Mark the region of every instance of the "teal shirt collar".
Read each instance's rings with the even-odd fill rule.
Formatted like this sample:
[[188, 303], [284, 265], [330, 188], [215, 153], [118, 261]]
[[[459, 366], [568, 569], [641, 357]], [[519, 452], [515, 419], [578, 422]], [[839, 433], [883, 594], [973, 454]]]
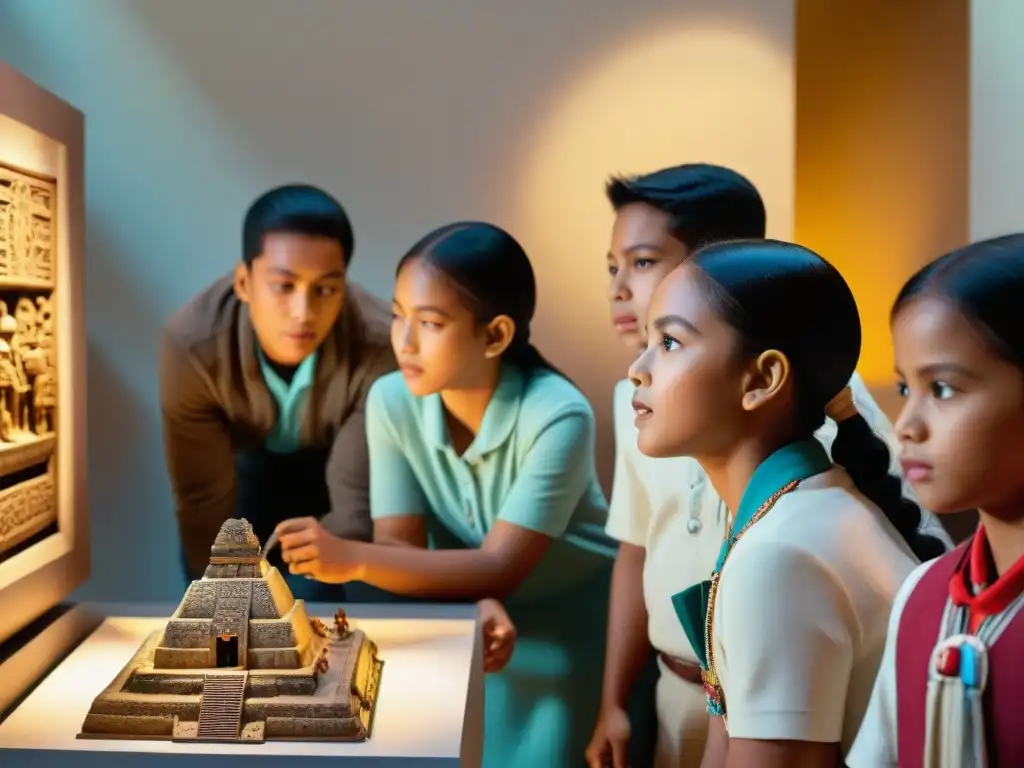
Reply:
[[[525, 377], [517, 366], [505, 364], [501, 368], [498, 384], [488, 404], [478, 433], [463, 455], [463, 459], [471, 463], [502, 445], [509, 439], [518, 420], [519, 410], [525, 386]], [[424, 410], [424, 425], [426, 438], [439, 449], [448, 449], [452, 447], [450, 436], [444, 414], [444, 407], [439, 393], [425, 397]]]
[[[826, 451], [816, 439], [812, 438], [787, 445], [774, 452], [757, 467], [741, 497], [727, 540], [723, 542], [714, 571], [719, 573], [726, 556], [736, 538], [760, 507], [775, 493], [793, 481], [800, 481], [828, 470], [833, 465]], [[672, 596], [671, 600], [677, 616], [701, 665], [706, 669], [708, 663], [705, 646], [705, 625], [711, 581], [702, 581]]]
[[278, 453], [288, 453], [297, 450], [302, 445], [301, 433], [307, 398], [314, 381], [318, 358], [318, 351], [314, 351], [297, 366], [290, 382], [285, 382], [278, 374], [257, 344], [257, 355], [262, 376], [277, 408], [277, 419], [266, 441], [267, 448]]
[[288, 402], [299, 392], [309, 389], [312, 385], [317, 362], [318, 352], [316, 350], [309, 355], [297, 366], [290, 383], [286, 382], [281, 378], [265, 356], [261, 348], [257, 345], [257, 353], [263, 378], [275, 401], [280, 405]]
[[828, 470], [832, 464], [825, 449], [817, 439], [812, 438], [786, 445], [773, 453], [758, 466], [751, 477], [742, 495], [732, 523], [727, 541], [723, 542], [715, 568], [716, 572], [720, 570], [729, 547], [735, 541], [735, 537], [747, 524], [760, 507], [777, 491], [794, 480], [801, 480]]

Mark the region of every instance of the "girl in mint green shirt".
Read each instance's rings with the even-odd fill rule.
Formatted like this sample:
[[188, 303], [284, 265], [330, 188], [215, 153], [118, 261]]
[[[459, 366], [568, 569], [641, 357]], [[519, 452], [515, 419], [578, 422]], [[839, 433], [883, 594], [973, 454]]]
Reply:
[[606, 609], [614, 544], [602, 533], [608, 507], [595, 477], [593, 412], [583, 395], [529, 344], [529, 328], [535, 306], [535, 279], [527, 255], [510, 235], [489, 224], [469, 222], [442, 227], [415, 245], [399, 264], [393, 303], [392, 344], [401, 369], [376, 381], [367, 398], [366, 415], [370, 468], [370, 500], [375, 529], [374, 544], [337, 540], [312, 521], [283, 523], [282, 552], [292, 571], [330, 582], [361, 580], [394, 593], [432, 599], [476, 600], [495, 597], [504, 601], [519, 633], [514, 656], [503, 672], [487, 677], [484, 766], [559, 768], [584, 764], [584, 751], [600, 697]]

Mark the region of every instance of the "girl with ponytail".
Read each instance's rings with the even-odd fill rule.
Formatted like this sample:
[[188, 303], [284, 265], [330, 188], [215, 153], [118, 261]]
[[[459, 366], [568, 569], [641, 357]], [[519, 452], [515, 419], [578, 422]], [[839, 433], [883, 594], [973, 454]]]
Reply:
[[[793, 244], [766, 240], [726, 242], [702, 249], [659, 284], [648, 312], [648, 346], [631, 368], [639, 447], [648, 457], [689, 456], [697, 460], [733, 517], [710, 580], [690, 587], [671, 599], [700, 664], [711, 722], [703, 765], [757, 766], [840, 766], [862, 718], [881, 654], [888, 614], [899, 585], [920, 560], [943, 553], [943, 543], [919, 533], [920, 510], [900, 497], [900, 480], [889, 475], [891, 455], [857, 410], [848, 385], [860, 356], [861, 328], [854, 296], [838, 271], [812, 251]], [[828, 416], [837, 424], [831, 459], [814, 435]]]
[[[434, 600], [502, 600], [517, 630], [515, 655], [503, 670], [487, 677], [484, 766], [554, 768], [580, 763], [600, 699], [603, 639], [614, 545], [602, 534], [608, 506], [597, 481], [594, 462], [595, 419], [586, 398], [531, 345], [529, 332], [536, 301], [534, 274], [527, 255], [512, 236], [489, 223], [461, 222], [438, 229], [419, 241], [399, 262], [394, 293], [391, 339], [400, 370], [377, 380], [368, 391], [366, 411], [373, 543], [345, 541], [331, 536], [314, 521], [288, 521], [279, 527], [283, 556], [291, 571], [329, 582], [362, 581], [399, 595]], [[511, 634], [484, 640], [496, 656]]]

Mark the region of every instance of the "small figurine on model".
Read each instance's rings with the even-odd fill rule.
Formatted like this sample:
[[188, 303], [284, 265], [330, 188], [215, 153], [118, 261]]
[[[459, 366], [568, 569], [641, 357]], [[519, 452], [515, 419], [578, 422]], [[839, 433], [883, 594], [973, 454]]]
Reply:
[[317, 659], [316, 668], [318, 673], [325, 674], [329, 669], [328, 651], [326, 647], [322, 650], [321, 656]]
[[335, 632], [338, 637], [342, 637], [348, 633], [349, 629], [346, 613], [342, 608], [338, 608], [335, 615], [334, 620]]
[[328, 627], [318, 618], [314, 617], [309, 619], [312, 630], [315, 634], [321, 637], [327, 637], [328, 633]]

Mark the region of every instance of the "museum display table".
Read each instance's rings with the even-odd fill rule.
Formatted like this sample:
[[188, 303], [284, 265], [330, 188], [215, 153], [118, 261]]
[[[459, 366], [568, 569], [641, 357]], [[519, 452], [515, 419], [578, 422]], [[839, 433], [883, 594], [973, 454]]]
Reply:
[[[371, 738], [357, 743], [273, 740], [255, 744], [174, 742], [167, 740], [140, 740], [77, 738], [92, 701], [120, 671], [150, 633], [164, 626], [175, 605], [82, 605], [81, 609], [104, 617], [103, 622], [56, 667], [0, 725], [0, 764], [27, 768], [75, 765], [81, 768], [186, 764], [191, 767], [289, 766], [341, 761], [346, 766], [479, 766], [483, 734], [483, 675], [475, 606], [414, 604], [344, 605], [352, 628], [364, 630], [377, 645], [384, 664]], [[338, 605], [309, 604], [307, 614], [329, 622]]]

